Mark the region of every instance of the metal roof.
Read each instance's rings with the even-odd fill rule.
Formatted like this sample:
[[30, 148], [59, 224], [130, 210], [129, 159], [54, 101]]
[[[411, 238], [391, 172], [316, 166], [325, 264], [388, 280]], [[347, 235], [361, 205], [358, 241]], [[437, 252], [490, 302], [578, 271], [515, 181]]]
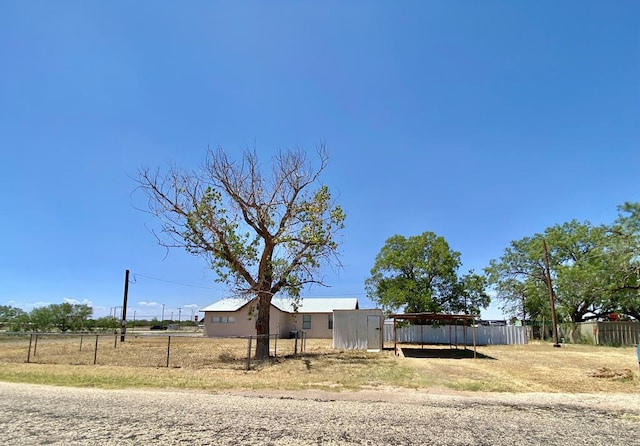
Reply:
[[472, 320], [476, 319], [480, 317], [480, 315], [457, 314], [435, 313], [406, 313], [402, 314], [395, 314], [388, 316], [393, 319], [410, 320]]
[[[302, 298], [298, 306], [297, 313], [330, 313], [334, 310], [348, 310], [359, 309], [358, 298]], [[233, 298], [225, 298], [201, 309], [200, 312], [233, 312], [238, 310], [251, 301], [251, 299]], [[290, 299], [284, 298], [273, 298], [271, 304], [280, 310], [285, 312], [294, 313], [294, 308]]]
[[236, 311], [249, 302], [250, 302], [250, 299], [236, 298], [224, 298], [204, 308], [200, 309], [200, 312], [219, 311], [229, 311], [231, 312]]
[[[358, 309], [358, 302], [357, 298], [302, 298], [298, 306], [297, 313], [330, 313], [334, 310], [349, 310]], [[282, 298], [274, 298], [271, 303], [282, 311], [291, 313], [295, 312], [290, 299]]]

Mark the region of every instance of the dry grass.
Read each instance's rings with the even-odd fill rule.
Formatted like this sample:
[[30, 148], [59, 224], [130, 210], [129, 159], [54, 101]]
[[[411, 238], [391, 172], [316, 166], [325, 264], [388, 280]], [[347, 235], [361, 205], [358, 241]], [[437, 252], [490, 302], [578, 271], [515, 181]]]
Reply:
[[[466, 360], [434, 359], [425, 360], [407, 358], [420, 372], [436, 378], [436, 384], [460, 390], [523, 392], [566, 392], [570, 393], [617, 392], [640, 393], [640, 383], [636, 353], [633, 347], [620, 348], [567, 344], [559, 348], [553, 348], [549, 343], [537, 343], [523, 345], [478, 347], [478, 353], [488, 358], [472, 361]], [[617, 372], [610, 376], [596, 372], [599, 370], [628, 371], [622, 380]]]
[[[517, 346], [496, 346], [478, 347], [479, 359], [463, 358], [457, 360], [448, 347], [429, 348], [427, 358], [395, 357], [390, 349], [379, 353], [332, 350], [330, 340], [308, 340], [305, 355], [283, 358], [284, 353], [293, 353], [293, 340], [278, 340], [279, 359], [258, 364], [250, 371], [245, 371], [247, 347], [246, 340], [230, 340], [178, 337], [172, 337], [170, 367], [166, 368], [167, 337], [138, 337], [114, 346], [114, 337], [99, 340], [98, 365], [93, 365], [95, 337], [83, 339], [83, 351], [79, 352], [79, 343], [53, 338], [39, 341], [35, 363], [26, 364], [28, 340], [0, 338], [0, 380], [8, 381], [111, 388], [142, 387], [187, 389], [214, 391], [233, 389], [272, 389], [293, 390], [308, 389], [351, 390], [394, 387], [474, 391], [591, 393], [600, 392], [640, 393], [635, 349], [576, 345], [564, 345], [559, 350], [546, 343], [535, 343]], [[409, 346], [422, 350], [420, 346]]]

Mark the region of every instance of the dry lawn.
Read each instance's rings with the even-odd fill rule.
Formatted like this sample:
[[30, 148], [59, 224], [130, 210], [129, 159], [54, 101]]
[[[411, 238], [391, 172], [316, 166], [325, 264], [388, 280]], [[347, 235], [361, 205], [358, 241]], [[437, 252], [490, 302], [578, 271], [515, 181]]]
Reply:
[[420, 357], [396, 357], [391, 349], [378, 353], [332, 350], [330, 340], [307, 340], [305, 354], [293, 357], [293, 340], [278, 340], [278, 358], [270, 362], [254, 364], [251, 371], [245, 371], [247, 348], [246, 340], [228, 340], [191, 337], [171, 337], [170, 367], [166, 367], [167, 336], [130, 338], [114, 347], [114, 337], [99, 338], [97, 365], [93, 365], [95, 337], [83, 338], [82, 352], [78, 340], [69, 341], [57, 338], [39, 340], [37, 353], [27, 365], [28, 339], [0, 337], [0, 380], [4, 381], [109, 388], [144, 387], [205, 390], [258, 389], [295, 390], [307, 389], [335, 390], [387, 389], [397, 387], [436, 391], [590, 393], [595, 392], [640, 393], [640, 381], [635, 347], [618, 348], [580, 345], [564, 345], [558, 349], [546, 343], [532, 343], [527, 345], [478, 347], [478, 359], [468, 358], [469, 351], [460, 350], [452, 352], [449, 347], [403, 346], [425, 353]]

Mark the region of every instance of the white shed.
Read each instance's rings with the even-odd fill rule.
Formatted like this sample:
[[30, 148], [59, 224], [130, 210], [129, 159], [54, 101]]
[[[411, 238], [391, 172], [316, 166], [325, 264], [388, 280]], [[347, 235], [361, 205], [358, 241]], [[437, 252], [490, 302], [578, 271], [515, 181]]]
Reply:
[[360, 310], [333, 310], [333, 317], [334, 322], [333, 329], [333, 347], [337, 349], [353, 349], [379, 351], [383, 349], [383, 324], [384, 320], [382, 310], [378, 309], [364, 309]]

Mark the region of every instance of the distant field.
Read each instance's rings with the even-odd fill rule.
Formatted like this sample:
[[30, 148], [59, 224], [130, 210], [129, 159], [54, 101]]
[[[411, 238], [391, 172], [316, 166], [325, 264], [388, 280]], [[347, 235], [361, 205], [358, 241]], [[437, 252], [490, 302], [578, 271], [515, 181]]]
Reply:
[[267, 389], [298, 390], [302, 389], [351, 390], [397, 387], [457, 391], [581, 393], [601, 392], [640, 393], [640, 381], [635, 347], [619, 348], [568, 344], [558, 349], [546, 343], [534, 343], [526, 345], [478, 347], [478, 359], [469, 358], [472, 352], [432, 346], [402, 345], [407, 355], [416, 357], [396, 357], [390, 349], [377, 353], [332, 350], [330, 340], [307, 340], [305, 354], [293, 357], [294, 340], [278, 340], [278, 358], [268, 362], [254, 364], [252, 370], [246, 371], [247, 340], [243, 339], [217, 339], [172, 336], [169, 363], [166, 368], [168, 340], [166, 335], [129, 337], [124, 344], [112, 336], [101, 337], [95, 366], [95, 336], [83, 336], [81, 351], [79, 337], [65, 339], [54, 337], [39, 340], [36, 354], [26, 364], [29, 338], [0, 336], [0, 381], [111, 388], [143, 387], [209, 390], [242, 389]]

